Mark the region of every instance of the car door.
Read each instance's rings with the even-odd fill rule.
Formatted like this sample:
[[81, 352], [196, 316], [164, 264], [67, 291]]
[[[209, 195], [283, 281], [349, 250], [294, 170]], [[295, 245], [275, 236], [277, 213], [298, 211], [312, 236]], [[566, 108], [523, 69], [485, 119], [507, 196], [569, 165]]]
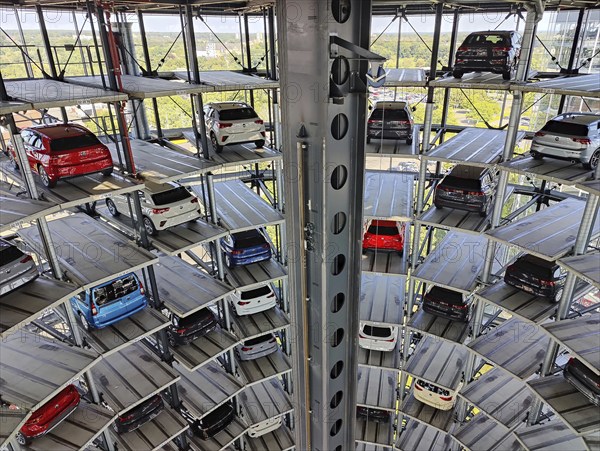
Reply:
[[88, 294], [85, 292], [83, 292], [78, 294], [71, 298], [71, 304], [76, 315], [79, 312], [83, 313], [84, 317], [88, 320], [90, 311], [89, 307], [88, 298]]
[[49, 164], [49, 157], [48, 153], [44, 151], [42, 137], [37, 134], [38, 133], [33, 132], [29, 140], [31, 152], [32, 157], [30, 163], [34, 169], [40, 163], [47, 168]]

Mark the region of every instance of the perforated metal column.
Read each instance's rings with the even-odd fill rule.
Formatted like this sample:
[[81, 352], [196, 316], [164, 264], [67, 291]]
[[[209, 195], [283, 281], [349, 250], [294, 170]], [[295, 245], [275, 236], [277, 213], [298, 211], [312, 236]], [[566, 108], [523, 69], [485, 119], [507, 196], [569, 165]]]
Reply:
[[[277, 3], [277, 16], [279, 36], [282, 121], [285, 125], [282, 141], [286, 195], [285, 205], [292, 319], [293, 323], [294, 395], [298, 410], [296, 448], [337, 451], [354, 449], [354, 428], [357, 376], [358, 301], [360, 293], [360, 243], [362, 228], [362, 203], [364, 178], [366, 95], [365, 76], [369, 63], [355, 54], [369, 47], [371, 1], [360, 0], [285, 0]], [[347, 45], [329, 45], [333, 36], [345, 41]]]

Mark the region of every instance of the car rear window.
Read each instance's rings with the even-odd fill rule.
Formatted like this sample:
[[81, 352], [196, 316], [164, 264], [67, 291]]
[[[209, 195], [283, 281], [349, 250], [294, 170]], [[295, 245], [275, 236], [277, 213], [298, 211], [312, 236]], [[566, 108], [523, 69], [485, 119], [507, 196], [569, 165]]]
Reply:
[[389, 109], [377, 108], [373, 110], [370, 119], [373, 120], [402, 121], [408, 121], [409, 119], [407, 112], [403, 109]]
[[508, 36], [500, 34], [473, 34], [468, 36], [464, 43], [467, 45], [499, 45], [510, 46], [510, 41]]
[[382, 226], [374, 225], [370, 225], [368, 229], [368, 233], [380, 235], [384, 235], [389, 236], [399, 235], [398, 227]]
[[368, 335], [370, 336], [377, 337], [389, 337], [391, 334], [391, 329], [388, 327], [380, 327], [367, 325], [363, 325], [363, 332]]
[[458, 189], [474, 191], [480, 191], [480, 179], [472, 179], [452, 176], [448, 174], [443, 180], [440, 185], [443, 186]]
[[260, 336], [246, 341], [244, 342], [244, 346], [254, 346], [263, 343], [267, 342], [273, 339], [273, 335], [272, 334], [268, 334], [266, 335]]
[[253, 299], [259, 297], [264, 296], [270, 293], [271, 291], [269, 287], [267, 286], [263, 286], [258, 288], [250, 290], [244, 291], [241, 294], [241, 299], [244, 300]]
[[541, 130], [550, 133], [556, 133], [573, 136], [587, 136], [589, 131], [587, 126], [582, 124], [578, 124], [561, 121], [556, 121], [550, 120]]
[[219, 120], [238, 120], [253, 119], [258, 117], [256, 113], [252, 108], [244, 107], [232, 109], [226, 109], [219, 111]]
[[92, 291], [94, 302], [98, 307], [116, 300], [134, 292], [138, 290], [139, 287], [136, 279], [133, 275], [129, 275], [101, 287], [95, 288]]
[[57, 138], [51, 140], [51, 151], [54, 152], [73, 151], [85, 147], [94, 146], [100, 144], [99, 140], [92, 134], [86, 134], [71, 137]]
[[181, 326], [187, 326], [202, 322], [211, 318], [214, 318], [211, 311], [206, 308], [180, 319], [178, 324]]
[[517, 269], [523, 273], [530, 274], [539, 278], [543, 278], [549, 280], [553, 279], [553, 275], [557, 266], [554, 263], [545, 261], [528, 255], [521, 257], [515, 261], [513, 268]]
[[257, 232], [255, 233], [246, 233], [234, 234], [235, 238], [235, 248], [246, 248], [263, 245], [267, 242], [262, 235]]
[[457, 292], [439, 287], [434, 287], [424, 296], [428, 301], [439, 302], [444, 302], [451, 305], [464, 305], [465, 303], [462, 294]]
[[3, 243], [0, 247], [0, 264], [4, 265], [14, 261], [21, 258], [24, 254], [15, 246], [10, 245]]
[[178, 187], [171, 190], [166, 191], [154, 194], [151, 196], [153, 201], [155, 205], [162, 205], [169, 204], [181, 201], [192, 197], [192, 195], [186, 188], [182, 187]]
[[418, 380], [417, 383], [422, 387], [429, 391], [433, 392], [442, 396], [449, 396], [450, 392], [447, 390], [430, 383], [423, 380]]

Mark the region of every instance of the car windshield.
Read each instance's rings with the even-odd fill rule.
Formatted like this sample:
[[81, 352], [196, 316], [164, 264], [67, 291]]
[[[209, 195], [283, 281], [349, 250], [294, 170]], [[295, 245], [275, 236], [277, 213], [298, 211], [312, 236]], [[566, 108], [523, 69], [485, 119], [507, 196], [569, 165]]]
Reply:
[[60, 138], [56, 138], [51, 140], [51, 152], [59, 152], [77, 150], [85, 147], [94, 146], [100, 144], [99, 140], [92, 134], [85, 134], [76, 136]]
[[397, 227], [386, 226], [370, 225], [368, 229], [368, 233], [379, 235], [381, 235], [392, 236], [399, 235], [399, 232]]
[[241, 299], [244, 300], [252, 299], [267, 295], [272, 292], [268, 286], [263, 286], [258, 288], [250, 290], [244, 291], [241, 294]]
[[387, 337], [391, 336], [392, 333], [391, 328], [387, 327], [380, 327], [367, 325], [363, 325], [363, 332], [367, 335], [375, 337], [381, 337], [379, 338]]
[[578, 124], [561, 121], [556, 121], [552, 120], [547, 123], [542, 129], [542, 131], [550, 133], [555, 133], [567, 135], [572, 136], [588, 136], [588, 127], [582, 124]]
[[183, 187], [178, 187], [171, 190], [165, 191], [151, 195], [154, 205], [162, 205], [169, 204], [177, 202], [193, 197], [191, 193], [187, 189]]
[[5, 265], [11, 262], [20, 258], [24, 255], [16, 246], [9, 245], [4, 243], [0, 247], [0, 264]]
[[94, 301], [97, 306], [101, 306], [121, 298], [138, 290], [138, 286], [137, 279], [132, 275], [130, 275], [114, 281], [106, 285], [92, 289], [92, 293]]
[[258, 118], [257, 114], [252, 108], [246, 107], [239, 107], [241, 108], [229, 109], [224, 109], [219, 112], [219, 120], [242, 120], [253, 119]]
[[373, 110], [370, 119], [373, 120], [377, 120], [400, 121], [408, 121], [409, 119], [407, 112], [403, 109], [389, 109], [377, 108]]
[[450, 392], [447, 390], [422, 380], [418, 380], [417, 383], [422, 387], [427, 390], [440, 395], [443, 396], [449, 396]]
[[471, 179], [452, 176], [449, 175], [444, 178], [441, 184], [443, 186], [465, 190], [476, 191], [480, 190], [480, 179]]
[[510, 41], [506, 35], [498, 34], [473, 34], [466, 38], [465, 45], [499, 45], [510, 46]]

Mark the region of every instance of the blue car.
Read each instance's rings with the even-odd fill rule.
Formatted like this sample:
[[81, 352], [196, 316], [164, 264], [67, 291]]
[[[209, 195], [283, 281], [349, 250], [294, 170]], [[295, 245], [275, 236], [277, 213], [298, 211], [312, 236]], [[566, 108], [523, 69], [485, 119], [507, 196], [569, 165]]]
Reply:
[[91, 329], [100, 329], [111, 325], [138, 312], [146, 307], [148, 303], [143, 286], [135, 274], [130, 273], [113, 280], [85, 291], [69, 299], [74, 312], [79, 318], [83, 327], [87, 331]]
[[270, 259], [271, 257], [271, 247], [262, 233], [257, 230], [250, 230], [242, 232], [234, 233], [221, 239], [221, 247], [225, 254], [225, 263], [230, 268], [237, 266], [246, 265]]

